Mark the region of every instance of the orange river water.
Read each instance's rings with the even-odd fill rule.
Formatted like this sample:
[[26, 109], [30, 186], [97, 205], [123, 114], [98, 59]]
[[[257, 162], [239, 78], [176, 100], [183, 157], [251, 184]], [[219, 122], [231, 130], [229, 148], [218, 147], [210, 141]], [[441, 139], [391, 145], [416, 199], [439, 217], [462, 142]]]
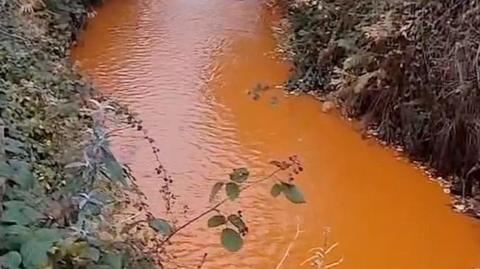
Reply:
[[[260, 185], [242, 194], [239, 202], [227, 205], [225, 211], [242, 209], [250, 230], [245, 239], [244, 248], [236, 253], [229, 253], [219, 245], [219, 230], [206, 228], [205, 218], [177, 235], [168, 250], [175, 256], [166, 263], [167, 268], [197, 268], [204, 254], [209, 253], [202, 268], [214, 269], [237, 268], [273, 269], [280, 262], [293, 238], [298, 224], [302, 231], [281, 268], [310, 268], [300, 264], [311, 255], [307, 251], [324, 243], [324, 229], [330, 228], [329, 240], [340, 244], [326, 258], [330, 262], [343, 258], [343, 263], [334, 268], [353, 269], [472, 269], [480, 265], [480, 226], [477, 221], [453, 212], [449, 207], [450, 199], [439, 186], [411, 164], [374, 141], [362, 138], [352, 124], [334, 113], [322, 113], [320, 103], [309, 96], [285, 96], [280, 89], [269, 90], [255, 102], [246, 92], [259, 83], [280, 86], [288, 77], [289, 65], [271, 57], [275, 42], [270, 31], [272, 19], [260, 0], [109, 0], [92, 20], [81, 42], [73, 51], [73, 58], [79, 62], [81, 68], [103, 91], [131, 107], [144, 121], [144, 127], [159, 145], [161, 161], [174, 179], [172, 189], [178, 197], [172, 214], [166, 216], [164, 203], [159, 192], [161, 181], [153, 172], [156, 164], [149, 145], [143, 140], [128, 136], [118, 138], [113, 142], [120, 158], [132, 167], [154, 213], [159, 217], [174, 218], [180, 223], [209, 207], [208, 197], [212, 185], [219, 179], [225, 179], [232, 168], [246, 166], [259, 177], [273, 169], [268, 163], [271, 159], [283, 159], [293, 154], [299, 155], [305, 170], [296, 181], [305, 194], [308, 203], [294, 206], [281, 198], [270, 197], [268, 185]], [[186, 215], [182, 213], [185, 204], [189, 207]]]

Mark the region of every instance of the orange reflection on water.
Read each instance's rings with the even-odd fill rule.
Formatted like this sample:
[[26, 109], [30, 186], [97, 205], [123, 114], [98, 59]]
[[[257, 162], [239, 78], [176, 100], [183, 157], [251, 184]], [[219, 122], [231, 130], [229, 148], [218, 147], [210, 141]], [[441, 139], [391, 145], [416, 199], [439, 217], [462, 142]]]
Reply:
[[[302, 232], [282, 268], [309, 268], [300, 265], [309, 255], [309, 249], [322, 245], [324, 227], [331, 227], [330, 240], [341, 243], [330, 258], [334, 260], [343, 257], [344, 261], [337, 269], [470, 269], [480, 265], [480, 227], [476, 221], [452, 212], [448, 206], [449, 197], [441, 192], [441, 188], [407, 162], [396, 158], [393, 152], [361, 137], [352, 126], [338, 116], [322, 113], [320, 104], [308, 96], [287, 97], [278, 89], [268, 91], [256, 102], [246, 92], [258, 84], [279, 85], [288, 78], [288, 65], [270, 57], [275, 44], [270, 31], [270, 18], [259, 0], [164, 0], [110, 0], [100, 9], [96, 18], [92, 20], [82, 42], [74, 51], [74, 59], [80, 61], [82, 69], [106, 92], [132, 107], [144, 121], [144, 125], [161, 149], [162, 162], [174, 178], [173, 189], [178, 196], [174, 213], [168, 216], [182, 222], [209, 207], [208, 194], [214, 182], [225, 177], [233, 167], [247, 166], [257, 175], [267, 174], [272, 169], [267, 163], [273, 159], [282, 159], [294, 153], [301, 157], [305, 171], [297, 181], [305, 193], [307, 205], [292, 205], [280, 198], [274, 199], [269, 196], [269, 186], [265, 185], [243, 194], [240, 203], [226, 206], [225, 213], [242, 209], [250, 229], [243, 250], [231, 255], [219, 246], [218, 230], [208, 231], [205, 220], [180, 233], [173, 241], [170, 252], [177, 256], [168, 263], [167, 268], [196, 268], [205, 252], [209, 253], [203, 268], [275, 268], [295, 234], [298, 215]], [[133, 168], [155, 214], [165, 217], [164, 204], [158, 191], [161, 183], [153, 172], [155, 163], [149, 146], [140, 139], [124, 137], [115, 140], [116, 150], [122, 159]], [[182, 213], [184, 203], [190, 207], [186, 216]]]

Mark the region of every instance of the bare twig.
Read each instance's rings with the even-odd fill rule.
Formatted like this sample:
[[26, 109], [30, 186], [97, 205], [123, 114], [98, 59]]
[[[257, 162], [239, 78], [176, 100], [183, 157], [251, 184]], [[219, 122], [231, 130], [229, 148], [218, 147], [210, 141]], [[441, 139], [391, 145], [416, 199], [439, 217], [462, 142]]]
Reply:
[[135, 219], [143, 214], [146, 214], [143, 212], [139, 212], [135, 214], [133, 214], [127, 218], [122, 220], [120, 220], [119, 219], [118, 224], [121, 224], [132, 220]]
[[10, 37], [18, 39], [22, 41], [26, 44], [29, 44], [30, 42], [30, 41], [20, 36], [13, 34], [12, 34], [1, 28], [0, 29], [0, 33]]
[[206, 259], [208, 255], [208, 253], [204, 253], [204, 254], [200, 263], [197, 267], [196, 269], [201, 269], [205, 263], [206, 261]]
[[6, 159], [5, 144], [5, 125], [2, 119], [0, 119], [0, 161], [4, 160]]
[[311, 262], [311, 266], [316, 269], [327, 269], [335, 267], [339, 265], [343, 262], [343, 257], [338, 260], [334, 262], [328, 263], [326, 261], [328, 254], [332, 252], [340, 243], [335, 243], [331, 245], [329, 244], [328, 239], [329, 230], [328, 228], [324, 230], [324, 241], [323, 246], [310, 249], [309, 252], [314, 252], [312, 256], [307, 259], [300, 264], [302, 266], [306, 264]]
[[455, 64], [458, 72], [458, 76], [460, 81], [460, 87], [463, 87], [464, 85], [464, 80], [463, 67], [460, 62], [459, 56], [460, 44], [457, 42], [455, 45]]
[[293, 239], [289, 244], [282, 258], [278, 264], [276, 265], [275, 269], [280, 269], [286, 259], [289, 255], [294, 243], [298, 238], [299, 236], [303, 231], [300, 230], [300, 219], [297, 215], [297, 224], [296, 231], [295, 235]]
[[480, 90], [480, 68], [479, 64], [480, 50], [480, 45], [479, 43], [478, 48], [476, 54], [475, 61], [477, 82], [477, 86]]

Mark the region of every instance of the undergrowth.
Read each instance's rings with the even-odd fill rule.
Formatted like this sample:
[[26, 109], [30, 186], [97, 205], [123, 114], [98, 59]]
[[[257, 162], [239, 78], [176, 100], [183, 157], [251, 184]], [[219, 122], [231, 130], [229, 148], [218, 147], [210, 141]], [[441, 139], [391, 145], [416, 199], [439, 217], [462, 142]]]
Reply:
[[241, 250], [248, 228], [240, 212], [230, 213], [220, 211], [223, 204], [239, 199], [242, 192], [265, 181], [272, 181], [271, 196], [283, 196], [293, 204], [305, 203], [304, 195], [294, 183], [294, 176], [304, 170], [294, 155], [286, 161], [274, 161], [270, 163], [277, 169], [264, 179], [253, 179], [246, 168], [234, 169], [227, 180], [218, 181], [212, 188], [210, 208], [177, 227], [175, 221], [154, 216], [149, 212], [144, 200], [144, 196], [135, 184], [135, 178], [128, 166], [119, 162], [110, 148], [110, 140], [129, 127], [143, 133], [143, 137], [150, 145], [158, 165], [154, 172], [160, 178], [159, 188], [168, 213], [177, 198], [169, 186], [173, 179], [166, 172], [159, 159], [159, 149], [143, 127], [141, 122], [128, 108], [102, 96], [79, 76], [68, 60], [70, 47], [84, 27], [94, 1], [84, 0], [22, 0], [0, 1], [0, 269], [65, 269], [75, 268], [134, 269], [163, 267], [169, 256], [165, 249], [175, 234], [207, 216], [206, 226], [220, 230], [220, 243], [231, 252]]
[[153, 257], [144, 254], [137, 239], [121, 232], [113, 216], [124, 208], [137, 206], [129, 197], [137, 194], [128, 170], [118, 162], [109, 148], [110, 134], [103, 128], [106, 116], [112, 108], [95, 99], [95, 91], [78, 76], [68, 62], [69, 47], [84, 24], [88, 1], [47, 0], [43, 1], [1, 1], [0, 6], [0, 268], [16, 269], [21, 268], [153, 268]]
[[288, 6], [287, 23], [287, 51], [294, 66], [287, 86], [289, 90], [313, 93], [327, 100], [336, 102], [347, 116], [359, 119], [365, 128], [386, 142], [402, 148], [414, 160], [429, 164], [439, 174], [447, 177], [451, 183], [453, 192], [467, 198], [477, 195], [480, 176], [478, 172], [480, 152], [480, 65], [480, 31], [480, 0], [456, 1], [403, 1], [391, 0], [385, 1], [371, 0], [363, 1], [341, 0], [279, 1]]

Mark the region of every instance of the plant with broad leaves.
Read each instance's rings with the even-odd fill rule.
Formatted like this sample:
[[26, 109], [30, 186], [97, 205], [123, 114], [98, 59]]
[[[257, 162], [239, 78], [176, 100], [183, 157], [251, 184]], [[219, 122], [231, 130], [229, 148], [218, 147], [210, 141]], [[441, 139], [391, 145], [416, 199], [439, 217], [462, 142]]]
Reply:
[[[78, 0], [16, 0], [12, 1], [1, 1], [3, 26], [9, 28], [8, 38], [0, 41], [0, 242], [0, 268], [18, 269], [43, 268], [61, 269], [74, 268], [154, 268], [145, 264], [146, 256], [137, 246], [134, 237], [118, 236], [116, 228], [121, 225], [111, 218], [127, 205], [140, 208], [128, 195], [135, 193], [129, 169], [118, 161], [108, 147], [112, 134], [104, 129], [106, 121], [112, 118], [114, 106], [96, 93], [71, 67], [65, 59], [71, 38], [84, 19], [86, 1]], [[21, 3], [43, 3], [47, 5], [23, 5], [25, 10], [35, 9], [35, 20], [29, 20], [27, 25], [18, 12]]]
[[[167, 220], [153, 217], [148, 221], [150, 227], [165, 237], [162, 245], [167, 242], [180, 231], [203, 218], [203, 217], [210, 216], [207, 221], [208, 228], [221, 228], [220, 241], [222, 246], [229, 251], [234, 252], [239, 251], [242, 247], [244, 243], [244, 238], [247, 234], [249, 230], [241, 211], [234, 213], [224, 214], [220, 211], [220, 207], [227, 202], [236, 201], [240, 196], [242, 192], [264, 182], [274, 181], [270, 192], [273, 197], [283, 194], [287, 200], [295, 204], [305, 203], [305, 199], [299, 187], [294, 184], [294, 177], [304, 170], [296, 156], [291, 156], [287, 161], [273, 161], [270, 163], [277, 168], [271, 174], [259, 180], [252, 180], [248, 168], [242, 168], [233, 169], [229, 176], [228, 180], [216, 182], [213, 186], [209, 198], [210, 202], [214, 202], [223, 190], [225, 198], [221, 200], [203, 212], [189, 220], [181, 226], [177, 227], [171, 226]], [[279, 172], [283, 172], [287, 179], [283, 180], [277, 179]]]
[[[53, 187], [38, 177], [38, 173], [32, 163], [22, 160], [30, 145], [14, 140], [9, 137], [2, 137], [2, 143], [10, 145], [0, 157], [0, 239], [3, 243], [0, 247], [0, 268], [17, 269], [43, 268], [48, 267], [61, 269], [66, 268], [97, 268], [101, 267], [118, 268], [129, 266], [137, 267], [136, 259], [125, 259], [128, 251], [138, 251], [130, 248], [132, 244], [126, 244], [120, 248], [113, 248], [99, 238], [97, 233], [105, 227], [114, 226], [101, 212], [112, 210], [114, 205], [110, 202], [118, 199], [112, 191], [128, 185], [131, 175], [116, 159], [109, 148], [109, 134], [103, 130], [104, 113], [92, 109], [92, 125], [90, 139], [85, 142], [82, 160], [68, 163], [62, 171], [62, 183]], [[49, 186], [50, 192], [45, 192], [44, 186]], [[114, 262], [118, 259], [113, 257], [119, 257], [120, 263]], [[99, 105], [99, 110], [107, 106]]]

